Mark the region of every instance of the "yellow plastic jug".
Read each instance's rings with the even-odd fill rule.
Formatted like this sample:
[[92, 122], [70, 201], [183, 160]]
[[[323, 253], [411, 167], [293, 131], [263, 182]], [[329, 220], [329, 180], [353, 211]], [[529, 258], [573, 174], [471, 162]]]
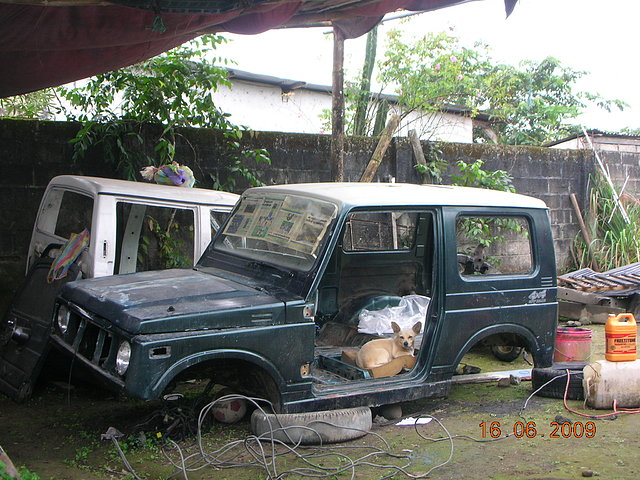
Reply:
[[606, 350], [605, 355], [606, 360], [611, 361], [635, 361], [637, 358], [637, 349], [636, 345], [637, 333], [637, 325], [633, 314], [629, 313], [624, 313], [617, 315], [609, 315], [605, 325]]

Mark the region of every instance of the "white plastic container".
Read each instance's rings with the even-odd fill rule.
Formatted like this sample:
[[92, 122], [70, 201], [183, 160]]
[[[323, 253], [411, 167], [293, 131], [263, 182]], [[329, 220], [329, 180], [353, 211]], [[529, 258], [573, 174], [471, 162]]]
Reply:
[[619, 362], [613, 362], [606, 360], [600, 360], [583, 367], [583, 386], [586, 406], [597, 409], [613, 409], [614, 400], [617, 408], [633, 408], [640, 407], [640, 360]]

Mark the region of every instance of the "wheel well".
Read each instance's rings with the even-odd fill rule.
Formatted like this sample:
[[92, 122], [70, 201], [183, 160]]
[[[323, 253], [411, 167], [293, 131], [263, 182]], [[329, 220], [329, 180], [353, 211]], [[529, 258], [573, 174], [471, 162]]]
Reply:
[[534, 363], [538, 362], [538, 357], [541, 353], [538, 348], [533, 337], [528, 335], [528, 332], [523, 329], [519, 331], [497, 331], [490, 332], [486, 331], [480, 333], [468, 340], [457, 356], [453, 368], [461, 362], [463, 357], [474, 347], [480, 345], [488, 346], [499, 345], [519, 346], [524, 348], [532, 354], [534, 359]]
[[189, 380], [212, 380], [216, 384], [228, 387], [240, 394], [265, 399], [271, 402], [278, 412], [281, 404], [279, 391], [276, 383], [266, 370], [248, 361], [239, 359], [223, 359], [206, 360], [181, 371], [173, 380], [168, 387], [169, 389], [178, 382]]
[[484, 338], [477, 342], [474, 346], [479, 344], [489, 346], [515, 346], [520, 347], [529, 348], [529, 344], [525, 338], [515, 333], [497, 333]]

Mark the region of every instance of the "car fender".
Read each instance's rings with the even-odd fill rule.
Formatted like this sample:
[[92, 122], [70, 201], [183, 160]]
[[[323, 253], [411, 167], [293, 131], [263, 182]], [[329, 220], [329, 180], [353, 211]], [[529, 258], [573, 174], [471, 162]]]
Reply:
[[150, 390], [151, 395], [155, 398], [159, 397], [172, 380], [180, 373], [189, 368], [208, 361], [225, 359], [242, 360], [261, 368], [279, 385], [284, 385], [285, 381], [281, 376], [274, 365], [267, 358], [248, 351], [231, 349], [225, 349], [223, 350], [215, 350], [200, 352], [190, 355], [181, 359], [164, 372], [162, 376], [154, 383]]

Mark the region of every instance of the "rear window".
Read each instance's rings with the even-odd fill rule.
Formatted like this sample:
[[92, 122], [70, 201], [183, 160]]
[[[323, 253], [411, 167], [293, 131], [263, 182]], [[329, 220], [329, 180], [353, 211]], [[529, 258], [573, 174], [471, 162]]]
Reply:
[[463, 215], [457, 218], [456, 227], [456, 235], [459, 269], [462, 276], [468, 276], [485, 274], [492, 275], [499, 275], [530, 274], [533, 269], [533, 257], [529, 221], [527, 217], [521, 216], [495, 216], [487, 215], [469, 216]]

